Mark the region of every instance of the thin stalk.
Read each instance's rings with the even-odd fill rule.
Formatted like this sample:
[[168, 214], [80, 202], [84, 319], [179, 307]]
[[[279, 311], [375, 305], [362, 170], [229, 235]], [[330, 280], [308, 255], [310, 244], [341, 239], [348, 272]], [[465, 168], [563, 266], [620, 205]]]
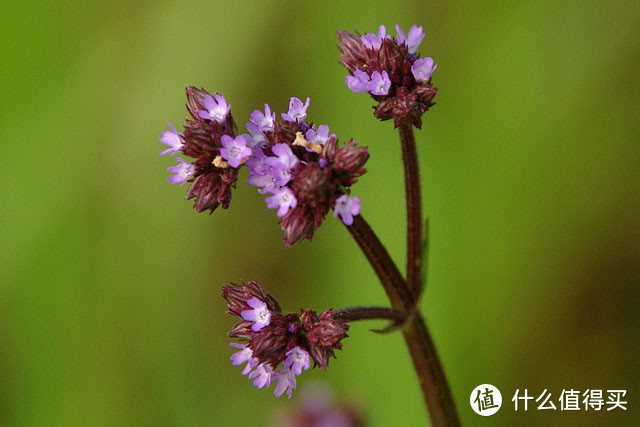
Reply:
[[383, 320], [390, 320], [394, 322], [402, 322], [404, 319], [404, 314], [391, 308], [367, 306], [365, 307], [351, 307], [340, 309], [334, 311], [334, 318], [348, 322], [354, 321], [378, 319]]
[[421, 197], [419, 169], [416, 145], [412, 125], [410, 124], [403, 124], [398, 127], [402, 150], [402, 154], [404, 169], [406, 200], [407, 222], [407, 284], [411, 292], [417, 296], [419, 292], [421, 276], [422, 262], [422, 251], [423, 245]]
[[[408, 346], [433, 426], [460, 426], [455, 404], [433, 342], [422, 317], [419, 313], [415, 313], [412, 319], [403, 330], [403, 335]], [[354, 219], [354, 223], [347, 228], [363, 251], [379, 278], [391, 302], [393, 308], [400, 311], [406, 316], [412, 309], [415, 303], [412, 294], [386, 249], [362, 216], [358, 215]]]

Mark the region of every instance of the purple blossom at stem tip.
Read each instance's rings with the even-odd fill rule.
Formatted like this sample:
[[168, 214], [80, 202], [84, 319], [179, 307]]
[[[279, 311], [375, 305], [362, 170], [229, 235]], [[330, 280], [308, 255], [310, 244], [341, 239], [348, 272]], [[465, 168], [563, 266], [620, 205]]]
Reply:
[[396, 40], [398, 44], [407, 44], [409, 53], [414, 55], [417, 51], [419, 46], [425, 35], [422, 30], [422, 26], [418, 27], [415, 25], [412, 26], [409, 31], [408, 36], [406, 36], [400, 26], [396, 24], [397, 36]]
[[308, 352], [297, 346], [287, 352], [285, 361], [283, 363], [283, 368], [290, 368], [292, 372], [296, 375], [301, 375], [302, 369], [307, 370], [310, 368], [310, 357]]
[[292, 168], [298, 163], [298, 159], [293, 153], [291, 149], [288, 144], [282, 143], [277, 143], [272, 148], [272, 152], [278, 157], [267, 157], [264, 159], [264, 163], [273, 167], [286, 170], [290, 170]]
[[295, 196], [291, 190], [287, 187], [283, 187], [283, 188], [273, 191], [274, 195], [265, 199], [268, 208], [270, 209], [278, 207], [277, 216], [282, 218], [288, 212], [290, 208], [292, 209], [297, 206], [297, 200]]
[[345, 82], [349, 89], [357, 93], [368, 92], [368, 85], [370, 81], [370, 76], [366, 72], [359, 70], [355, 70], [353, 76], [346, 76]]
[[[329, 133], [329, 125], [319, 125], [317, 131], [313, 129], [307, 130], [305, 137], [308, 142], [319, 145], [324, 146], [330, 138]], [[332, 134], [331, 137], [335, 137], [335, 134]]]
[[256, 332], [269, 325], [271, 317], [271, 313], [267, 307], [266, 303], [255, 297], [253, 297], [246, 302], [254, 310], [245, 310], [240, 313], [241, 317], [245, 320], [254, 322], [251, 329]]
[[274, 129], [275, 113], [271, 113], [269, 105], [265, 103], [264, 105], [265, 109], [264, 115], [260, 110], [255, 110], [251, 113], [250, 117], [250, 121], [256, 125], [262, 132], [267, 131], [273, 131]]
[[230, 346], [241, 350], [233, 354], [230, 358], [233, 366], [238, 366], [246, 362], [248, 362], [241, 374], [245, 375], [251, 371], [259, 362], [258, 358], [253, 358], [253, 353], [251, 349], [246, 345], [235, 343], [230, 343]]
[[288, 113], [282, 113], [281, 115], [283, 119], [290, 122], [294, 122], [298, 123], [302, 121], [306, 118], [307, 112], [310, 103], [310, 99], [308, 96], [304, 105], [303, 105], [301, 100], [296, 97], [291, 97], [290, 100], [289, 109]]
[[175, 157], [179, 164], [168, 168], [167, 171], [175, 174], [171, 176], [166, 179], [171, 183], [182, 185], [195, 173], [195, 166], [190, 163], [185, 161], [179, 157]]
[[293, 390], [297, 389], [296, 388], [296, 381], [295, 376], [292, 371], [288, 369], [284, 369], [275, 373], [277, 381], [277, 384], [273, 394], [277, 397], [280, 397], [287, 390], [287, 395], [290, 400]]
[[243, 162], [247, 160], [252, 153], [252, 149], [247, 146], [247, 141], [252, 138], [248, 135], [240, 135], [235, 138], [233, 138], [226, 134], [221, 136], [221, 143], [223, 147], [220, 150], [220, 155], [231, 167], [236, 168], [240, 166]]
[[277, 373], [273, 371], [273, 368], [267, 363], [262, 363], [247, 377], [250, 379], [257, 378], [253, 381], [253, 385], [258, 388], [261, 389], [266, 386], [269, 387], [270, 383], [271, 385], [273, 375]]
[[353, 224], [353, 217], [359, 215], [361, 207], [360, 199], [356, 197], [351, 197], [351, 198], [346, 195], [341, 195], [336, 201], [334, 209], [334, 215], [336, 218], [339, 214], [345, 225], [349, 226]]
[[167, 154], [174, 154], [181, 150], [181, 149], [184, 144], [183, 134], [176, 131], [175, 127], [169, 122], [168, 124], [171, 130], [172, 131], [163, 131], [159, 141], [168, 146], [169, 148], [159, 153], [160, 157]]
[[227, 103], [224, 97], [220, 94], [215, 94], [215, 100], [211, 95], [207, 94], [203, 99], [203, 103], [206, 109], [206, 110], [198, 110], [198, 116], [203, 119], [215, 121], [220, 124], [224, 123], [225, 120], [230, 110], [230, 107]]
[[430, 57], [425, 57], [427, 58], [422, 58], [415, 61], [411, 68], [414, 77], [416, 81], [420, 83], [424, 81], [428, 81], [433, 73], [437, 67], [437, 65], [434, 65], [434, 60]]
[[372, 95], [388, 95], [391, 83], [387, 70], [383, 70], [382, 73], [374, 71], [371, 76], [371, 80], [368, 84], [367, 88]]

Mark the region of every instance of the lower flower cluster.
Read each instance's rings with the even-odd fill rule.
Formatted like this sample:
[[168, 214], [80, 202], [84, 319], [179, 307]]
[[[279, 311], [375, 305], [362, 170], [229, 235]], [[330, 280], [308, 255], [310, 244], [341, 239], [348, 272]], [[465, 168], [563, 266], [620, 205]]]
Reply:
[[278, 397], [287, 392], [289, 399], [296, 388], [296, 377], [311, 367], [311, 362], [327, 370], [330, 356], [335, 358], [334, 350], [342, 348], [341, 340], [347, 337], [348, 324], [334, 318], [333, 310], [327, 310], [319, 315], [312, 310], [302, 310], [298, 313], [283, 314], [277, 301], [256, 282], [241, 285], [232, 284], [223, 288], [223, 296], [227, 302], [229, 313], [242, 318], [240, 322], [235, 325], [228, 335], [241, 342], [229, 344], [239, 350], [231, 356], [232, 364], [236, 366], [246, 364], [241, 373], [252, 380], [255, 387], [262, 389], [276, 382], [274, 394]]

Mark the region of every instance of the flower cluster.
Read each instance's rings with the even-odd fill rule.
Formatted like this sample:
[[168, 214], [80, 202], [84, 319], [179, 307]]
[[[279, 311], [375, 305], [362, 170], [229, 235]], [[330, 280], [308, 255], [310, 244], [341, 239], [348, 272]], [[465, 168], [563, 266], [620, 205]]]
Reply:
[[290, 101], [288, 113], [283, 113], [279, 122], [266, 103], [264, 112], [254, 111], [251, 115], [251, 121], [245, 125], [255, 142], [252, 156], [245, 162], [249, 169], [248, 183], [259, 188], [259, 193], [271, 195], [265, 199], [268, 208], [277, 208], [277, 214], [281, 218], [281, 225], [285, 233], [285, 244], [291, 245], [305, 238], [310, 239], [330, 209], [334, 209], [334, 216], [340, 216], [346, 225], [352, 225], [354, 216], [360, 213], [360, 199], [348, 196], [349, 189], [366, 170], [364, 165], [370, 155], [365, 147], [360, 147], [352, 140], [339, 148], [336, 134], [330, 134], [328, 125], [320, 125], [314, 128], [313, 124], [306, 121], [309, 98], [304, 103], [294, 96]]
[[192, 181], [186, 197], [188, 199], [195, 198], [195, 209], [199, 212], [206, 210], [214, 211], [219, 205], [226, 209], [229, 205], [231, 198], [231, 188], [235, 186], [238, 174], [236, 167], [251, 154], [247, 141], [242, 135], [235, 137], [236, 126], [231, 115], [230, 108], [223, 96], [217, 93], [212, 95], [202, 89], [187, 86], [187, 109], [191, 116], [185, 123], [183, 133], [177, 132], [173, 125], [169, 124], [171, 131], [164, 131], [159, 141], [170, 147], [159, 153], [160, 155], [182, 153], [197, 160], [190, 163], [177, 156], [178, 165], [166, 169], [174, 174], [168, 178], [169, 182], [182, 185], [188, 181]]
[[333, 310], [328, 310], [319, 315], [311, 310], [301, 310], [300, 314], [294, 313], [283, 314], [277, 301], [262, 288], [257, 282], [223, 287], [223, 296], [227, 302], [229, 313], [242, 318], [228, 334], [241, 342], [229, 344], [240, 350], [231, 356], [232, 364], [238, 366], [246, 363], [242, 374], [253, 380], [253, 385], [259, 388], [269, 387], [272, 382], [277, 382], [274, 393], [278, 398], [286, 391], [289, 398], [296, 387], [296, 376], [309, 369], [311, 360], [326, 371], [330, 356], [335, 358], [334, 350], [342, 348], [341, 340], [347, 337], [348, 324], [334, 318]]
[[352, 140], [339, 148], [336, 134], [330, 134], [328, 125], [315, 126], [306, 120], [310, 99], [303, 104], [299, 98], [291, 98], [288, 112], [281, 115], [283, 121], [279, 121], [266, 103], [264, 112], [255, 110], [246, 126], [249, 133], [237, 135], [235, 125], [225, 98], [219, 94], [211, 95], [204, 90], [187, 86], [187, 108], [192, 118], [186, 121], [183, 134], [179, 132], [169, 123], [171, 130], [163, 132], [160, 141], [168, 146], [160, 155], [181, 152], [197, 160], [189, 162], [177, 157], [178, 165], [167, 169], [174, 174], [167, 180], [181, 185], [192, 180], [186, 199], [195, 198], [195, 208], [199, 212], [209, 209], [212, 213], [220, 204], [227, 209], [231, 198], [231, 188], [235, 187], [239, 169], [245, 165], [249, 170], [248, 184], [258, 187], [260, 193], [269, 195], [265, 200], [268, 208], [276, 208], [285, 234], [285, 244], [291, 245], [305, 238], [310, 239], [330, 209], [347, 225], [352, 225], [354, 216], [360, 213], [360, 200], [356, 197], [349, 197], [350, 188], [365, 171], [364, 165], [370, 155], [365, 147], [360, 147]]
[[432, 100], [438, 90], [431, 85], [431, 75], [437, 67], [431, 57], [420, 58], [417, 50], [424, 36], [422, 27], [412, 26], [407, 35], [396, 25], [397, 34], [395, 38], [387, 34], [385, 26], [381, 25], [377, 34], [369, 33], [362, 36], [339, 30], [338, 35], [341, 52], [341, 61], [350, 74], [344, 81], [353, 92], [368, 92], [378, 102], [373, 115], [382, 120], [393, 119], [396, 127], [402, 124], [412, 124], [419, 128], [421, 127], [421, 116], [434, 104]]

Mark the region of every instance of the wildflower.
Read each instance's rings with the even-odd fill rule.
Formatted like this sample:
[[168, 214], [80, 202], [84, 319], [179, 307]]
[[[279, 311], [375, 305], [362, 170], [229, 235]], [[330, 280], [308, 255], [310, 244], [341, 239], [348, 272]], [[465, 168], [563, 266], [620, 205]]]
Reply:
[[298, 163], [298, 159], [293, 153], [291, 149], [287, 144], [283, 143], [277, 143], [272, 148], [272, 153], [278, 157], [269, 157], [264, 160], [265, 164], [281, 169], [286, 170], [290, 170]]
[[[204, 90], [186, 86], [187, 109], [192, 118], [185, 121], [183, 132], [179, 132], [170, 124], [171, 132], [165, 131], [159, 140], [170, 148], [159, 154], [180, 153], [195, 159], [190, 162], [179, 159], [180, 164], [168, 170], [176, 174], [169, 178], [170, 182], [182, 184], [188, 181], [192, 182], [186, 194], [187, 199], [195, 198], [194, 208], [199, 212], [206, 210], [214, 211], [220, 205], [224, 208], [228, 208], [231, 198], [231, 189], [237, 181], [237, 166], [247, 159], [250, 153], [249, 142], [254, 140], [247, 134], [240, 139], [236, 138], [235, 132], [236, 126], [231, 115], [230, 108], [223, 96], [217, 92], [213, 96]], [[222, 145], [222, 138], [227, 142], [227, 148]], [[236, 143], [229, 146], [227, 138]]]
[[370, 76], [365, 72], [361, 70], [355, 70], [353, 76], [350, 75], [345, 77], [345, 81], [349, 89], [356, 93], [361, 92], [368, 92], [369, 88]]
[[268, 387], [271, 383], [274, 372], [273, 368], [269, 364], [265, 363], [261, 363], [254, 371], [249, 374], [249, 379], [255, 379], [252, 384], [259, 389], [261, 389], [266, 386]]
[[228, 312], [240, 318], [240, 322], [236, 323], [228, 335], [244, 342], [230, 345], [239, 350], [231, 356], [232, 365], [239, 366], [246, 363], [242, 373], [252, 380], [254, 386], [260, 388], [268, 387], [276, 379], [275, 395], [280, 396], [286, 392], [289, 397], [296, 388], [296, 376], [309, 369], [313, 359], [314, 365], [327, 369], [329, 357], [334, 356], [333, 350], [341, 348], [341, 340], [347, 337], [348, 326], [345, 322], [335, 319], [331, 310], [326, 311], [319, 315], [312, 310], [283, 314], [277, 301], [256, 282], [240, 285], [223, 286], [223, 296], [227, 302]]
[[166, 145], [170, 147], [159, 153], [160, 157], [167, 154], [174, 154], [181, 150], [181, 149], [184, 144], [183, 138], [183, 134], [176, 131], [175, 127], [171, 123], [167, 123], [171, 129], [171, 131], [163, 131], [159, 141]]
[[276, 378], [277, 380], [277, 384], [273, 394], [277, 397], [280, 397], [286, 390], [288, 398], [291, 398], [293, 390], [297, 389], [296, 388], [296, 382], [295, 375], [291, 371], [287, 369], [283, 369], [282, 371], [277, 372]]
[[194, 165], [190, 163], [185, 161], [179, 157], [175, 158], [179, 163], [178, 165], [168, 168], [167, 171], [175, 174], [171, 176], [167, 179], [171, 183], [182, 185], [194, 174], [195, 169]]
[[274, 195], [265, 199], [268, 208], [272, 209], [278, 207], [277, 216], [282, 217], [288, 212], [290, 208], [295, 208], [297, 204], [297, 200], [290, 188], [283, 187], [283, 188], [274, 191]]
[[264, 115], [260, 110], [256, 110], [250, 115], [250, 119], [251, 123], [255, 124], [262, 132], [269, 131], [273, 131], [275, 118], [275, 113], [272, 113], [268, 104], [264, 104], [265, 110]]
[[309, 353], [297, 346], [292, 349], [286, 353], [287, 358], [285, 360], [283, 364], [284, 368], [290, 368], [292, 372], [296, 375], [301, 375], [302, 369], [308, 370], [310, 366], [310, 360]]
[[306, 118], [307, 112], [309, 106], [310, 100], [308, 96], [304, 105], [302, 104], [301, 100], [296, 97], [291, 97], [289, 107], [288, 113], [282, 113], [282, 118], [287, 121], [292, 122], [298, 122], [302, 121]]
[[437, 65], [434, 66], [434, 60], [430, 57], [425, 57], [427, 58], [422, 58], [415, 61], [411, 68], [413, 75], [417, 82], [421, 82], [428, 81], [435, 70]]
[[[260, 194], [271, 193], [265, 200], [268, 208], [277, 208], [277, 215], [282, 218], [281, 225], [285, 233], [285, 244], [289, 246], [304, 238], [311, 239], [315, 231], [329, 211], [334, 208], [336, 199], [345, 194], [348, 188], [356, 182], [358, 177], [367, 171], [363, 167], [369, 156], [366, 148], [357, 146], [352, 140], [340, 148], [335, 134], [330, 134], [328, 125], [321, 125], [316, 128], [311, 123], [295, 120], [289, 120], [283, 115], [285, 122], [275, 122], [273, 132], [265, 132], [266, 143], [259, 147], [254, 147], [253, 153], [246, 163], [250, 170], [248, 184], [259, 187]], [[302, 105], [298, 99], [299, 105], [290, 109], [290, 113]], [[309, 99], [304, 107], [305, 117]], [[297, 103], [293, 97], [292, 105]]]
[[[319, 125], [317, 131], [311, 128], [307, 131], [305, 136], [307, 141], [313, 144], [324, 146], [330, 138], [329, 133], [329, 125]], [[335, 138], [335, 134], [332, 134], [331, 137]]]
[[368, 83], [367, 88], [372, 95], [386, 95], [388, 94], [391, 83], [389, 76], [386, 70], [383, 70], [382, 73], [374, 71], [371, 76], [371, 81]]
[[415, 54], [419, 46], [425, 35], [422, 30], [422, 27], [418, 27], [414, 25], [409, 29], [408, 37], [406, 37], [400, 26], [396, 24], [397, 38], [397, 44], [406, 44], [408, 47], [408, 52], [411, 54]]
[[380, 28], [378, 34], [368, 33], [364, 36], [358, 36], [345, 31], [338, 31], [339, 46], [341, 51], [341, 62], [350, 74], [345, 79], [346, 87], [355, 92], [369, 92], [377, 103], [373, 114], [381, 120], [394, 119], [394, 125], [411, 124], [421, 128], [421, 116], [434, 104], [433, 99], [438, 89], [431, 85], [431, 75], [436, 68], [432, 58], [419, 58], [418, 49], [424, 37], [423, 28], [413, 25], [406, 36], [400, 27], [396, 25], [397, 37], [392, 37], [386, 34], [386, 29]]
[[230, 346], [241, 350], [231, 355], [232, 365], [237, 366], [247, 363], [245, 367], [242, 372], [242, 375], [245, 375], [251, 371], [258, 363], [258, 359], [252, 357], [253, 355], [252, 351], [246, 344], [230, 343]]
[[198, 111], [198, 115], [200, 118], [215, 121], [221, 124], [225, 121], [226, 117], [230, 110], [230, 107], [223, 96], [219, 94], [215, 94], [215, 98], [208, 94], [203, 97], [203, 104], [206, 109], [200, 110]]
[[266, 304], [257, 298], [253, 297], [246, 302], [254, 310], [245, 310], [240, 313], [241, 317], [245, 320], [254, 322], [252, 326], [252, 331], [258, 331], [264, 327], [269, 325], [271, 316]]
[[246, 135], [240, 135], [234, 139], [227, 135], [222, 135], [221, 139], [221, 143], [223, 147], [220, 151], [221, 157], [228, 162], [229, 166], [236, 168], [240, 166], [252, 154], [252, 150], [247, 145], [247, 141], [250, 137]]
[[356, 197], [351, 198], [346, 195], [343, 195], [336, 200], [336, 204], [334, 210], [334, 217], [340, 216], [344, 224], [349, 226], [353, 224], [353, 216], [357, 216], [360, 212], [360, 199]]

